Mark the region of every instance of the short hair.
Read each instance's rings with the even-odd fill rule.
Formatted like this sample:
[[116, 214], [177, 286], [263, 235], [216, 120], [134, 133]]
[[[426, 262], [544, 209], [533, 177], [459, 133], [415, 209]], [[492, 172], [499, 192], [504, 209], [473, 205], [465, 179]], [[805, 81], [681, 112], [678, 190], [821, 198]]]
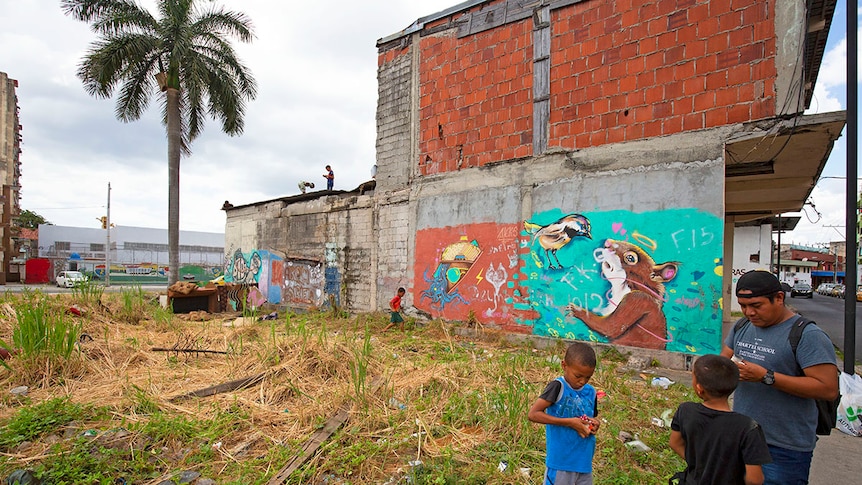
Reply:
[[565, 355], [565, 362], [568, 364], [578, 364], [594, 368], [596, 367], [596, 355], [594, 349], [589, 345], [583, 342], [573, 342], [567, 349]]
[[696, 360], [693, 367], [693, 371], [697, 381], [710, 396], [715, 397], [728, 397], [736, 388], [739, 381], [739, 370], [736, 364], [726, 357], [714, 354], [708, 354], [702, 356]]
[[397, 293], [403, 292], [406, 293], [406, 289], [403, 287], [399, 287], [397, 291]]

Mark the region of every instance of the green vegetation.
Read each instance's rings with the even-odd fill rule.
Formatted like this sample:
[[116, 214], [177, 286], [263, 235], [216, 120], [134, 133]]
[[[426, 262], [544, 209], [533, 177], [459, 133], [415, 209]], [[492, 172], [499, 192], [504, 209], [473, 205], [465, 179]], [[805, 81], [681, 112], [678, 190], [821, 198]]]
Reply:
[[[536, 484], [544, 469], [544, 427], [528, 422], [526, 412], [549, 380], [559, 375], [564, 342], [545, 350], [505, 343], [488, 329], [475, 330], [477, 338], [465, 338], [456, 326], [439, 321], [422, 322], [405, 332], [387, 330], [388, 314], [345, 316], [328, 311], [284, 314], [277, 320], [244, 321], [242, 311], [203, 321], [192, 321], [189, 315], [174, 315], [156, 305], [157, 298], [138, 289], [91, 298], [82, 293], [49, 297], [36, 293], [4, 296], [4, 302], [16, 310], [15, 320], [0, 320], [0, 337], [23, 335], [10, 339], [20, 351], [0, 373], [0, 386], [30, 386], [27, 397], [0, 402], [0, 480], [16, 469], [29, 468], [45, 483], [150, 483], [177, 479], [184, 472], [193, 471], [222, 484], [265, 484], [299, 453], [317, 431], [334, 430], [284, 483], [381, 484]], [[666, 390], [649, 385], [652, 376], [625, 369], [626, 355], [607, 345], [599, 349], [599, 364], [591, 383], [607, 395], [598, 402], [602, 426], [597, 436], [594, 480], [596, 484], [662, 484], [684, 464], [667, 446], [669, 430], [652, 425], [649, 420], [695, 396], [681, 383]], [[251, 386], [207, 396], [176, 400], [180, 395], [253, 375], [263, 376]], [[623, 431], [636, 435], [653, 450], [643, 453], [631, 451], [616, 437]], [[30, 354], [52, 363], [51, 378], [25, 373], [36, 368]], [[228, 353], [152, 352], [151, 347], [172, 348], [177, 345]], [[330, 423], [342, 407], [350, 411], [341, 427]], [[80, 317], [66, 312], [72, 304], [80, 308]], [[78, 342], [82, 331], [97, 338]], [[47, 336], [36, 352], [39, 331]]]

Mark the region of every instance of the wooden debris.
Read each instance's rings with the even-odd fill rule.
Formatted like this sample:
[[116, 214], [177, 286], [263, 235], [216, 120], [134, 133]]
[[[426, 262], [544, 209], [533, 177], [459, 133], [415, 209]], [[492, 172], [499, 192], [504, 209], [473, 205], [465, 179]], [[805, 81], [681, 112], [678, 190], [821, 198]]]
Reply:
[[[348, 401], [341, 405], [336, 414], [325, 423], [324, 427], [318, 430], [305, 442], [299, 455], [294, 456], [266, 485], [281, 485], [288, 479], [290, 475], [306, 462], [330, 436], [348, 420], [351, 403]], [[378, 376], [372, 382], [369, 390], [369, 394], [373, 394], [379, 389], [383, 382], [383, 378]]]
[[169, 348], [153, 347], [150, 351], [159, 352], [171, 352], [200, 353], [224, 354], [228, 354], [228, 352], [224, 351], [204, 349], [184, 348]]
[[217, 394], [246, 388], [255, 385], [264, 379], [271, 372], [264, 372], [259, 374], [227, 382], [191, 392], [171, 398], [169, 402], [178, 402], [195, 397], [205, 397]]

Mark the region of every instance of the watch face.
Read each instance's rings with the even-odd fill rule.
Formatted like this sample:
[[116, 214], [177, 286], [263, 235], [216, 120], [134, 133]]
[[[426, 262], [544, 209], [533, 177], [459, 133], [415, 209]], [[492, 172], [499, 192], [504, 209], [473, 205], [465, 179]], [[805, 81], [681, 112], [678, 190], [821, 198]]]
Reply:
[[769, 370], [764, 376], [762, 379], [762, 382], [767, 385], [771, 385], [774, 384], [774, 375], [773, 371]]

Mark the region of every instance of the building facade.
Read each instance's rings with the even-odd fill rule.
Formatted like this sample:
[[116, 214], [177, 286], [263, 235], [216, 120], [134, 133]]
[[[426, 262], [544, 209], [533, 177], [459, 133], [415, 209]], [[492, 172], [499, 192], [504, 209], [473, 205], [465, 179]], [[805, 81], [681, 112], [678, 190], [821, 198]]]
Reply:
[[[119, 282], [125, 277], [131, 277], [136, 281], [143, 281], [142, 277], [149, 277], [155, 282], [167, 281], [168, 265], [168, 253], [167, 230], [161, 229], [121, 226], [112, 227], [109, 234], [103, 229], [74, 227], [40, 224], [38, 234], [38, 256], [51, 261], [53, 277], [63, 270], [78, 270], [104, 280], [106, 263], [110, 262], [110, 278]], [[195, 279], [211, 279], [222, 275], [225, 260], [224, 245], [224, 235], [219, 233], [180, 231], [180, 280], [186, 274], [194, 275]], [[110, 236], [110, 253], [105, 252]]]
[[16, 280], [10, 272], [10, 265], [16, 256], [13, 241], [16, 236], [14, 232], [14, 220], [20, 212], [20, 179], [21, 132], [22, 128], [19, 117], [19, 109], [16, 91], [18, 80], [10, 79], [6, 73], [0, 71], [0, 181], [2, 181], [2, 193], [0, 193], [0, 283], [5, 283], [8, 274], [10, 280]]
[[[449, 320], [476, 321], [512, 332], [699, 354], [719, 351], [723, 320], [729, 319], [736, 225], [801, 208], [844, 125], [844, 113], [802, 116], [811, 96], [834, 1], [811, 10], [804, 1], [681, 1], [638, 2], [471, 0], [418, 20], [404, 30], [378, 40], [377, 174], [375, 192], [355, 191], [331, 196], [313, 193], [227, 208], [226, 245], [242, 275], [264, 286], [271, 302], [314, 304], [333, 302], [357, 311], [381, 309], [399, 286], [408, 288], [407, 304], [420, 313]], [[761, 253], [768, 262], [771, 245], [741, 251]]]

